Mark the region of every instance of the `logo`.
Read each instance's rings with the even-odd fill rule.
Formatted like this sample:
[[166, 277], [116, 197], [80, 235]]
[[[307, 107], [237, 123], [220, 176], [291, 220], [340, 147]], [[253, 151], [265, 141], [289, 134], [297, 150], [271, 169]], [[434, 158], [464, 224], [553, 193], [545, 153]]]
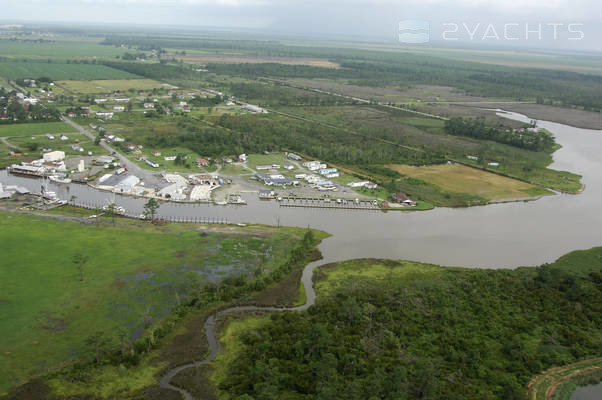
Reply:
[[400, 22], [399, 23], [399, 41], [403, 43], [409, 43], [413, 44], [426, 43], [430, 41], [430, 25], [428, 21], [420, 20], [405, 20]]

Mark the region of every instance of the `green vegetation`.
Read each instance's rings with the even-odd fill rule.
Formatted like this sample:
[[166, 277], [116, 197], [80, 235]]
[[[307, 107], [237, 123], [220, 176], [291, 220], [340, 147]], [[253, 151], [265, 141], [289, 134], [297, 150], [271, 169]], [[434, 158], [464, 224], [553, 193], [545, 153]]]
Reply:
[[30, 41], [22, 40], [8, 40], [4, 39], [0, 40], [0, 53], [3, 57], [17, 59], [21, 59], [25, 57], [36, 59], [58, 59], [105, 58], [113, 58], [124, 53], [123, 49], [104, 46], [98, 44], [98, 40], [80, 37], [80, 38], [72, 40], [55, 41], [47, 40]]
[[[496, 174], [458, 164], [444, 164], [431, 166], [418, 167], [399, 165], [389, 165], [388, 167], [406, 176], [430, 183], [439, 187], [441, 191], [450, 191], [450, 198], [454, 193], [467, 193], [490, 200], [521, 198], [532, 196], [551, 194], [551, 192], [543, 188]], [[410, 186], [406, 179], [406, 188]], [[419, 190], [417, 187], [412, 190]]]
[[506, 144], [517, 147], [535, 151], [549, 151], [554, 150], [555, 144], [554, 137], [547, 132], [540, 131], [532, 132], [525, 130], [518, 132], [514, 130], [506, 129], [506, 130], [486, 125], [484, 118], [479, 118], [472, 120], [455, 117], [445, 121], [445, 132], [452, 135], [472, 137], [485, 140], [490, 140]]
[[124, 92], [128, 91], [149, 90], [165, 87], [160, 82], [150, 79], [105, 79], [103, 80], [83, 80], [79, 81], [75, 80], [68, 80], [56, 82], [60, 85], [70, 91], [81, 93], [104, 93], [118, 91]]
[[71, 79], [76, 80], [99, 79], [129, 79], [136, 78], [136, 75], [123, 71], [98, 64], [44, 62], [31, 60], [29, 61], [21, 60], [23, 61], [0, 61], [0, 76], [12, 80], [27, 78], [36, 79], [42, 77], [48, 77], [54, 80], [64, 80]]
[[580, 386], [585, 386], [589, 384], [594, 384], [602, 381], [602, 358], [598, 357], [599, 358], [589, 359], [560, 367], [554, 367], [533, 378], [529, 385], [529, 400], [568, 400], [576, 388]]
[[70, 125], [64, 122], [40, 122], [38, 123], [5, 124], [0, 124], [0, 137], [9, 137], [28, 136], [43, 135], [48, 133], [52, 134], [69, 133], [78, 131]]
[[573, 252], [553, 263], [534, 268], [488, 270], [441, 267], [405, 261], [365, 260], [348, 261], [320, 267], [316, 275], [317, 304], [305, 313], [274, 313], [247, 326], [239, 325], [237, 335], [226, 336], [228, 349], [234, 349], [235, 357], [226, 356], [216, 362], [216, 371], [223, 371], [213, 376], [223, 398], [247, 398], [330, 399], [390, 399], [413, 398], [445, 399], [502, 398], [506, 400], [527, 399], [527, 385], [532, 377], [551, 366], [566, 364], [601, 354], [602, 346], [598, 339], [602, 331], [602, 247], [589, 250]]
[[[96, 344], [100, 347], [100, 364], [113, 363], [135, 367], [149, 346], [148, 334], [153, 335], [152, 345], [166, 333], [167, 327], [160, 329], [155, 326], [169, 314], [172, 322], [178, 319], [171, 312], [197, 296], [193, 303], [205, 307], [216, 301], [226, 301], [251, 290], [256, 290], [285, 275], [290, 257], [299, 257], [297, 248], [306, 230], [298, 229], [257, 227], [196, 230], [198, 226], [173, 224], [158, 227], [145, 223], [119, 219], [114, 226], [93, 221], [82, 223], [65, 218], [57, 219], [0, 212], [0, 239], [4, 249], [0, 267], [3, 278], [0, 284], [0, 311], [4, 319], [0, 331], [0, 394], [34, 374], [42, 373], [62, 363], [96, 361]], [[101, 394], [100, 382], [103, 378], [76, 364], [76, 368], [53, 377], [52, 386], [68, 392]], [[150, 381], [147, 374], [136, 378], [141, 368], [123, 371], [122, 384], [136, 386], [124, 376]], [[87, 258], [81, 272], [73, 257], [78, 253]], [[114, 370], [106, 372], [108, 379], [115, 374]], [[23, 251], [23, 243], [28, 243], [28, 251]], [[84, 280], [80, 283], [80, 271]]]

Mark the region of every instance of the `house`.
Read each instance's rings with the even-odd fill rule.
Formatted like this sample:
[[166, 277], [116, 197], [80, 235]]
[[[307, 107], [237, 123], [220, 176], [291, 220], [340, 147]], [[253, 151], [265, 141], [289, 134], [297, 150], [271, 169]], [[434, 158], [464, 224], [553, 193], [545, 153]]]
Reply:
[[53, 140], [56, 138], [54, 136], [50, 134], [48, 134], [44, 135], [48, 138], [46, 139]]
[[260, 107], [253, 105], [249, 104], [245, 104], [242, 108], [253, 113], [268, 113], [268, 111]]
[[284, 169], [291, 171], [294, 170], [294, 166], [290, 164], [284, 164]]
[[197, 158], [196, 160], [197, 166], [201, 166], [205, 167], [209, 165], [209, 161], [207, 159], [203, 158]]
[[152, 103], [144, 103], [143, 106], [146, 109], [154, 109], [154, 104]]
[[60, 138], [60, 140], [65, 141], [69, 139], [66, 135], [61, 135]]
[[73, 151], [82, 152], [85, 150], [78, 144], [73, 144], [71, 147]]
[[296, 161], [301, 161], [302, 159], [303, 158], [297, 155], [292, 153], [288, 153], [287, 156], [290, 159]]
[[407, 206], [416, 206], [417, 203], [409, 198], [405, 193], [401, 192], [398, 192], [392, 195], [394, 202]]
[[248, 159], [247, 155], [243, 153], [244, 154], [240, 154], [239, 157], [238, 156], [240, 162], [245, 163], [249, 160]]
[[187, 106], [187, 102], [185, 101], [180, 101], [179, 104], [180, 107], [185, 107]]
[[106, 118], [110, 119], [112, 118], [114, 114], [113, 112], [105, 111], [96, 111], [95, 114], [97, 118]]
[[154, 168], [159, 168], [159, 164], [151, 161], [152, 160], [146, 159], [145, 158], [145, 162], [150, 166]]
[[327, 165], [318, 161], [307, 161], [309, 162], [304, 162], [303, 165], [305, 167], [311, 171], [316, 171], [322, 169], [326, 169], [327, 167]]
[[157, 157], [161, 156], [161, 152], [160, 152], [157, 150], [152, 150], [151, 153], [152, 155]]
[[369, 181], [360, 181], [356, 182], [352, 182], [348, 184], [349, 187], [356, 188], [376, 189], [378, 185]]

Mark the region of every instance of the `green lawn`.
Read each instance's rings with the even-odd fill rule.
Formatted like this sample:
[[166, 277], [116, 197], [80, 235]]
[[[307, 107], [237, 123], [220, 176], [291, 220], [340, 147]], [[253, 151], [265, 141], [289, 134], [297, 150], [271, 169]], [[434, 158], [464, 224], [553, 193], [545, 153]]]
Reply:
[[283, 153], [279, 153], [275, 154], [252, 154], [248, 155], [248, 159], [247, 164], [250, 168], [255, 169], [257, 165], [265, 165], [270, 164], [268, 165], [276, 164], [280, 165], [280, 169], [283, 170], [283, 165], [289, 163], [293, 164], [287, 159]]
[[133, 74], [98, 64], [77, 64], [51, 63], [31, 61], [0, 61], [0, 77], [12, 80], [28, 78], [34, 78], [47, 77], [54, 80], [63, 80], [72, 79], [76, 80], [99, 79], [130, 79], [139, 77]]
[[[2, 246], [0, 292], [0, 394], [33, 374], [40, 373], [60, 363], [91, 354], [84, 340], [97, 331], [102, 331], [115, 342], [118, 331], [125, 330], [127, 337], [134, 338], [140, 335], [147, 321], [153, 321], [164, 316], [202, 282], [221, 279], [233, 273], [252, 273], [261, 264], [267, 272], [279, 264], [301, 235], [302, 230], [252, 227], [231, 229], [226, 233], [210, 232], [204, 236], [194, 229], [198, 226], [173, 224], [157, 228], [144, 223], [119, 220], [116, 227], [106, 224], [97, 225], [33, 216], [0, 212], [0, 242]], [[78, 253], [88, 256], [90, 261], [84, 266], [84, 281], [80, 283], [80, 274], [72, 258]]]
[[39, 123], [30, 123], [8, 124], [0, 124], [0, 137], [28, 136], [37, 135], [42, 135], [48, 133], [52, 134], [77, 132], [76, 129], [64, 122], [41, 122]]
[[[108, 151], [99, 145], [96, 145], [93, 140], [81, 134], [67, 134], [68, 139], [63, 141], [57, 138], [53, 140], [48, 139], [44, 136], [28, 137], [16, 137], [8, 139], [9, 143], [18, 149], [23, 152], [28, 152], [32, 154], [38, 154], [42, 152], [42, 148], [47, 147], [54, 151], [64, 151], [66, 155], [87, 155], [88, 151], [91, 151], [94, 156], [104, 155], [108, 154]], [[79, 144], [84, 150], [84, 152], [79, 152], [72, 149], [72, 145], [76, 143]], [[32, 143], [37, 144], [37, 148], [32, 151], [29, 146]]]

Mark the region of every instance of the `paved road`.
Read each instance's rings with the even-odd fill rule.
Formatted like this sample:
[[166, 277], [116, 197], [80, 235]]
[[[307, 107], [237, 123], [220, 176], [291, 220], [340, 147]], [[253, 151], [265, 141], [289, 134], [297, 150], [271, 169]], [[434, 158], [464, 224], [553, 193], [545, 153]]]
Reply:
[[[141, 167], [129, 159], [124, 155], [118, 152], [109, 145], [105, 141], [101, 141], [99, 145], [108, 151], [120, 161], [121, 165], [125, 167], [129, 172], [129, 173], [137, 176], [143, 180], [147, 186], [154, 186], [156, 187], [160, 185], [161, 181], [155, 172], [141, 168]], [[94, 134], [85, 128], [66, 117], [61, 117], [64, 121], [76, 129], [81, 133], [93, 140], [96, 138]]]

